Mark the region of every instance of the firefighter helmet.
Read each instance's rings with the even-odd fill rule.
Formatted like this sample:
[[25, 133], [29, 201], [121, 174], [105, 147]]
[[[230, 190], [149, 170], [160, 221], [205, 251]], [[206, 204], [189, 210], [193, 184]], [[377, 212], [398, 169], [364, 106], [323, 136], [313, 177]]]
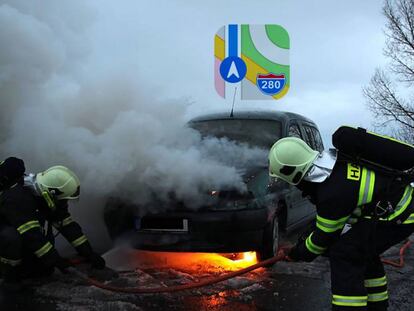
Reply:
[[269, 175], [273, 177], [277, 177], [293, 185], [297, 185], [305, 175], [318, 155], [320, 153], [313, 150], [301, 139], [294, 137], [287, 137], [279, 140], [273, 145], [269, 153]]
[[0, 191], [11, 186], [16, 183], [23, 178], [25, 171], [25, 166], [24, 161], [18, 158], [13, 157], [9, 157], [0, 163]]
[[71, 200], [78, 199], [80, 194], [80, 182], [78, 178], [75, 173], [70, 170], [66, 167], [62, 166], [53, 166], [43, 172], [36, 174], [36, 182], [42, 194], [52, 195], [51, 196], [58, 200]]

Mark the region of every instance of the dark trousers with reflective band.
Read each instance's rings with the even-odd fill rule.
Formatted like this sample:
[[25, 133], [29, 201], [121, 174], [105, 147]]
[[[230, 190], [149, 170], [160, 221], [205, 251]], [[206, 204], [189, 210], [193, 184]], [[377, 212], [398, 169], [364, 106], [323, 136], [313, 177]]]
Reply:
[[22, 241], [20, 235], [17, 230], [13, 227], [9, 226], [0, 226], [0, 260], [1, 270], [3, 275], [5, 279], [11, 281], [19, 279], [19, 271], [21, 266], [22, 260]]
[[332, 246], [329, 253], [331, 266], [331, 272], [332, 290], [333, 298], [332, 302], [333, 310], [387, 310], [388, 300], [387, 285], [383, 266], [380, 260], [379, 255], [390, 247], [400, 242], [409, 236], [414, 230], [414, 225], [400, 225], [385, 223], [379, 223], [375, 226], [374, 222], [368, 221], [361, 221], [353, 226], [347, 233], [343, 234], [339, 240]]
[[23, 278], [33, 278], [47, 276], [53, 273], [54, 268], [50, 264], [46, 265], [32, 252], [23, 245], [23, 240], [21, 234], [13, 227], [9, 226], [0, 227], [0, 270], [5, 279], [10, 281], [19, 280]]

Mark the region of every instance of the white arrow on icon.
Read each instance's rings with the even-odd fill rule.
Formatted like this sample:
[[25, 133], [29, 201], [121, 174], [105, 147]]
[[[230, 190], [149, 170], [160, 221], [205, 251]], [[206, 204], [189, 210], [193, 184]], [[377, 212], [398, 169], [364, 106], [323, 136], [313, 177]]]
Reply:
[[237, 67], [234, 61], [233, 61], [228, 72], [227, 78], [229, 78], [233, 75], [237, 77], [238, 78], [240, 78], [239, 71], [238, 73]]

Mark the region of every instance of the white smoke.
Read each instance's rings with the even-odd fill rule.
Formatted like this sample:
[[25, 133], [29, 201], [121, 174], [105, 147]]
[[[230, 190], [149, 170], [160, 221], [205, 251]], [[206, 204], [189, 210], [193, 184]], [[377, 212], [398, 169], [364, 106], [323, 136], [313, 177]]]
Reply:
[[263, 151], [233, 144], [225, 140], [211, 139], [201, 140], [199, 133], [185, 126], [188, 101], [181, 99], [167, 101], [157, 99], [152, 91], [150, 82], [145, 82], [134, 72], [125, 72], [122, 68], [103, 75], [89, 73], [87, 65], [90, 59], [88, 30], [95, 18], [95, 12], [78, 1], [0, 1], [0, 103], [2, 111], [0, 115], [0, 156], [4, 158], [13, 155], [24, 159], [29, 170], [35, 172], [57, 164], [67, 165], [79, 174], [82, 184], [81, 213], [83, 222], [96, 227], [102, 217], [101, 208], [109, 195], [115, 195], [139, 203], [145, 203], [151, 199], [151, 193], [156, 193], [162, 198], [172, 192], [179, 198], [189, 202], [201, 192], [207, 189], [230, 186], [243, 190], [242, 177], [235, 164], [257, 157], [263, 158]]

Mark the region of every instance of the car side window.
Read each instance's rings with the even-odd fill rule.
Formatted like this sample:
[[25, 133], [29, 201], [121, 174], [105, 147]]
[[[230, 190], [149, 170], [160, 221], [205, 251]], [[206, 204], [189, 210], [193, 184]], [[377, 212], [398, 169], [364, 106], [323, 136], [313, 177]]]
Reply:
[[313, 134], [313, 135], [315, 139], [316, 146], [318, 151], [321, 152], [324, 150], [323, 142], [321, 136], [319, 132], [316, 128], [312, 128]]
[[298, 125], [299, 124], [293, 123], [291, 125], [290, 123], [288, 134], [289, 137], [295, 137], [302, 138], [301, 136], [300, 129]]
[[314, 136], [312, 130], [312, 128], [310, 126], [304, 125], [305, 135], [305, 140], [306, 142], [312, 149], [317, 150], [317, 148]]

